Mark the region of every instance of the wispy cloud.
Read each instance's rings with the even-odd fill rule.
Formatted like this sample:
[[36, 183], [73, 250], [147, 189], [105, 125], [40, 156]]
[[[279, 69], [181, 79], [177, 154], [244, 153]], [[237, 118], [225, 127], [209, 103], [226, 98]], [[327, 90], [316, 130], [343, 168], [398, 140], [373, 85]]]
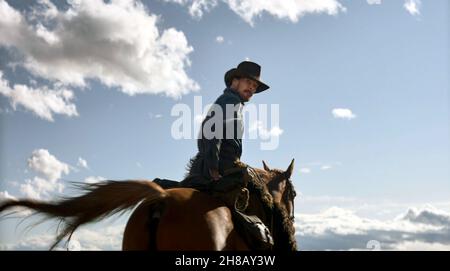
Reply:
[[163, 0], [167, 2], [172, 2], [180, 4], [184, 6], [188, 6], [189, 10], [189, 14], [193, 17], [197, 19], [199, 19], [203, 16], [205, 12], [209, 12], [212, 9], [217, 6], [218, 1], [216, 0]]
[[161, 30], [157, 28], [158, 16], [149, 13], [147, 8], [140, 1], [128, 0], [115, 1], [89, 0], [69, 1], [67, 10], [60, 10], [50, 1], [38, 1], [30, 5], [28, 13], [17, 11], [4, 0], [0, 0], [0, 46], [16, 49], [22, 56], [23, 61], [17, 60], [19, 64], [38, 77], [67, 86], [87, 87], [87, 79], [96, 79], [108, 87], [114, 87], [130, 95], [145, 93], [153, 94], [162, 93], [174, 98], [199, 89], [199, 85], [187, 75], [186, 70], [190, 65], [189, 55], [193, 50], [183, 32], [170, 28]]
[[278, 126], [274, 126], [269, 129], [267, 128], [266, 127], [262, 121], [257, 121], [249, 127], [249, 132], [253, 132], [257, 131], [261, 138], [265, 139], [273, 137], [278, 137], [285, 131]]
[[[345, 12], [346, 8], [337, 0], [309, 0], [311, 1], [296, 0], [284, 1], [286, 0], [264, 1], [242, 0], [224, 0], [225, 4], [233, 11], [249, 24], [254, 25], [254, 19], [266, 13], [279, 19], [286, 19], [292, 22], [297, 22], [302, 17], [307, 14], [324, 13], [330, 15], [336, 15], [340, 12]], [[192, 16], [196, 18], [202, 17], [204, 13], [209, 11], [218, 5], [218, 0], [207, 1], [209, 0], [166, 0], [164, 1], [177, 3], [189, 7], [189, 11]]]
[[380, 5], [382, 1], [383, 0], [367, 0], [367, 3], [370, 5]]
[[150, 119], [158, 119], [163, 117], [163, 115], [161, 114], [155, 114], [151, 112], [148, 114], [148, 115]]
[[311, 162], [307, 163], [302, 163], [302, 164], [304, 167], [300, 169], [300, 172], [303, 173], [311, 173], [315, 170], [327, 170], [331, 169], [335, 167], [341, 166], [343, 164], [340, 162], [326, 162], [328, 163], [320, 162]]
[[78, 159], [77, 166], [81, 167], [82, 168], [88, 169], [89, 167], [86, 160], [80, 157]]
[[300, 171], [301, 173], [305, 173], [306, 174], [311, 173], [311, 169], [309, 168], [301, 168]]
[[336, 118], [348, 119], [349, 120], [356, 118], [356, 116], [350, 109], [344, 108], [336, 108], [332, 110], [332, 115]]

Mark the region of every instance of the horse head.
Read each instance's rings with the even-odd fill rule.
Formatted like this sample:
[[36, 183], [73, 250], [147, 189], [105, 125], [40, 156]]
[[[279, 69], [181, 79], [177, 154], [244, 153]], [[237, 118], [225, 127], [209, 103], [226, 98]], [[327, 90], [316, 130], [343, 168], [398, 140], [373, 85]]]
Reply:
[[286, 212], [288, 214], [291, 221], [294, 222], [295, 217], [294, 210], [294, 200], [296, 196], [296, 192], [294, 188], [293, 183], [290, 179], [292, 175], [294, 167], [294, 159], [292, 159], [291, 163], [285, 171], [277, 169], [270, 169], [266, 162], [262, 160], [264, 170], [269, 173], [273, 176], [268, 180], [267, 185], [268, 189], [272, 196], [274, 202], [279, 204]]

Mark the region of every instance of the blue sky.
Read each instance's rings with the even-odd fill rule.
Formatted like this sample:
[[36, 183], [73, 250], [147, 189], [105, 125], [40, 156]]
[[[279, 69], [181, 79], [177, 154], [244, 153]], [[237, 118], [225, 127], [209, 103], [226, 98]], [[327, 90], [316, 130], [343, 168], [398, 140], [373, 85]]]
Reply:
[[[298, 238], [303, 249], [362, 249], [370, 239], [378, 239], [386, 249], [450, 249], [449, 224], [429, 225], [429, 216], [450, 222], [449, 121], [449, 5], [445, 0], [425, 1], [272, 1], [259, 3], [243, 0], [233, 1], [112, 1], [107, 4], [100, 1], [82, 1], [65, 3], [12, 1], [0, 0], [0, 41], [0, 190], [2, 197], [36, 197], [47, 199], [60, 194], [71, 194], [68, 181], [84, 181], [89, 177], [113, 179], [151, 179], [157, 177], [181, 179], [188, 159], [196, 153], [196, 139], [175, 140], [171, 135], [171, 126], [177, 118], [171, 115], [172, 107], [179, 103], [193, 106], [195, 96], [201, 96], [204, 104], [212, 103], [224, 89], [223, 74], [247, 58], [262, 65], [262, 79], [272, 88], [253, 97], [251, 104], [279, 104], [279, 146], [273, 150], [261, 150], [261, 138], [244, 141], [243, 161], [260, 168], [262, 158], [272, 167], [285, 168], [295, 158], [294, 184], [301, 195], [296, 201]], [[43, 226], [25, 237], [14, 233], [14, 221], [0, 221], [0, 247], [7, 249], [45, 249], [49, 237]], [[90, 243], [89, 233], [83, 232], [78, 239], [80, 247], [87, 249], [120, 249], [120, 238], [98, 247]], [[443, 234], [440, 242], [432, 242], [418, 233]], [[126, 218], [120, 218], [111, 233], [120, 232]], [[402, 239], [400, 229], [407, 227], [412, 239]], [[383, 240], [375, 232], [390, 234], [390, 240]], [[351, 242], [339, 241], [346, 235]], [[343, 220], [333, 220], [338, 214]]]

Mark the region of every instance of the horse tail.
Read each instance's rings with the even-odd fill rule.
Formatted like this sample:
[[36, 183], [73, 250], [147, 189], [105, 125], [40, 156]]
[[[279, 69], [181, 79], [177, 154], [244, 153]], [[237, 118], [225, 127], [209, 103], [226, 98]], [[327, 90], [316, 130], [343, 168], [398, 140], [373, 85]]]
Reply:
[[68, 242], [76, 229], [80, 226], [88, 222], [97, 221], [121, 211], [125, 211], [144, 200], [150, 204], [158, 202], [165, 198], [167, 194], [160, 186], [150, 181], [126, 180], [128, 181], [108, 181], [92, 184], [82, 184], [77, 186], [86, 193], [78, 197], [62, 198], [61, 200], [53, 202], [47, 202], [32, 200], [8, 200], [0, 204], [0, 213], [1, 213], [13, 207], [25, 207], [34, 210], [36, 213], [43, 214], [50, 219], [59, 219], [63, 227], [50, 249], [51, 250], [64, 238], [68, 236]]

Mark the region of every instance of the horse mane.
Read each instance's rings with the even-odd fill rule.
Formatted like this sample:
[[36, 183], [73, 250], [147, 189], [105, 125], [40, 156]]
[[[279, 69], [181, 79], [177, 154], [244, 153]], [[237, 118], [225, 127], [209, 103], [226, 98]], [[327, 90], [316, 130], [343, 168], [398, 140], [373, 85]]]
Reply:
[[194, 157], [190, 158], [188, 163], [185, 168], [186, 172], [184, 176], [184, 179], [186, 179], [189, 177], [195, 175], [199, 175], [197, 174], [201, 173], [201, 165], [202, 159], [200, 159], [199, 154], [198, 152]]
[[[295, 228], [290, 220], [289, 216], [286, 211], [277, 203], [273, 202], [272, 197], [267, 188], [266, 183], [264, 183], [263, 179], [269, 179], [271, 173], [279, 174], [284, 173], [280, 170], [276, 169], [272, 169], [271, 172], [256, 168], [252, 168], [250, 172], [254, 171], [257, 174], [263, 177], [261, 178], [256, 176], [249, 181], [248, 186], [250, 193], [254, 193], [261, 201], [264, 210], [268, 216], [273, 218], [273, 223], [272, 234], [276, 236], [277, 240], [274, 244], [274, 250], [279, 251], [296, 251], [297, 247], [295, 237]], [[290, 189], [295, 193], [292, 182], [288, 180], [286, 180]]]
[[273, 209], [273, 221], [274, 225], [273, 230], [277, 237], [277, 242], [274, 243], [274, 251], [297, 251], [297, 246], [295, 236], [295, 228], [290, 220], [288, 215], [286, 211], [276, 202]]

